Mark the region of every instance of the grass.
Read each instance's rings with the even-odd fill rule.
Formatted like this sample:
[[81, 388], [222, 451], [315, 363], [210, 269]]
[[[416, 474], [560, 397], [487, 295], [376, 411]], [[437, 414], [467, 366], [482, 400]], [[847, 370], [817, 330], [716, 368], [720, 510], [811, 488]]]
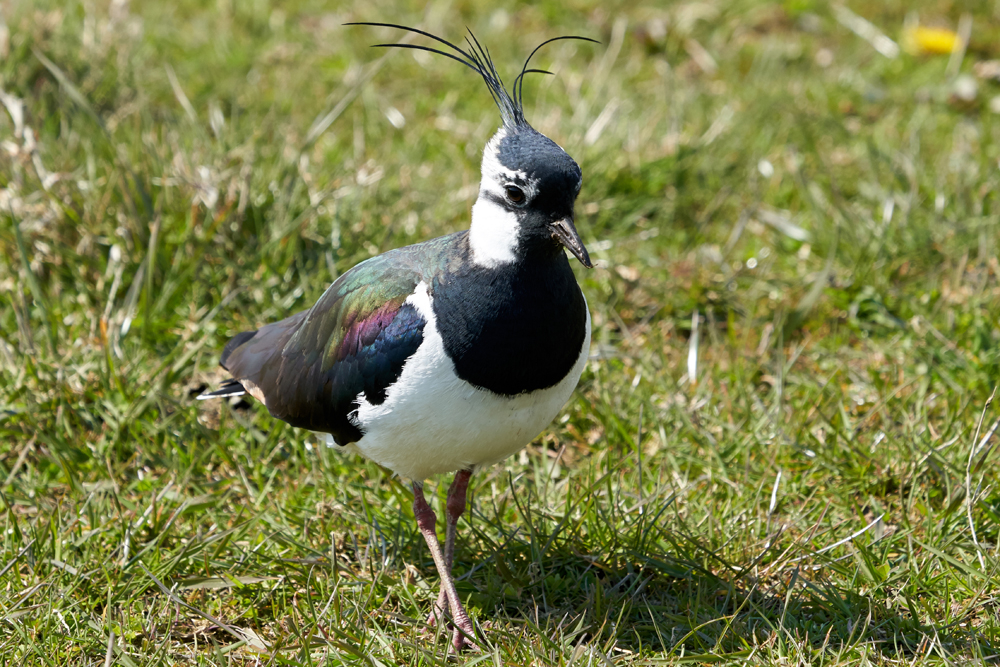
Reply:
[[[395, 34], [340, 25], [349, 20], [399, 20], [457, 40], [470, 25], [510, 80], [531, 47], [567, 32], [599, 38], [603, 45], [551, 44], [536, 63], [556, 73], [525, 85], [528, 120], [574, 154], [586, 175], [576, 221], [599, 267], [579, 273], [595, 326], [593, 356], [574, 398], [546, 432], [518, 456], [473, 478], [472, 509], [460, 525], [456, 568], [461, 593], [484, 633], [483, 649], [457, 662], [502, 665], [629, 665], [735, 662], [769, 665], [993, 663], [1000, 652], [1000, 495], [992, 392], [1000, 379], [1000, 171], [1000, 116], [989, 111], [999, 84], [981, 78], [970, 101], [955, 95], [956, 80], [1000, 53], [996, 9], [989, 3], [928, 2], [919, 19], [954, 27], [970, 11], [973, 36], [963, 59], [906, 53], [887, 58], [851, 30], [843, 11], [812, 1], [656, 4], [544, 3], [493, 10], [484, 3], [216, 3], [1, 3], [0, 214], [0, 655], [8, 665], [445, 664], [447, 641], [421, 625], [438, 590], [435, 570], [413, 522], [408, 490], [381, 468], [321, 447], [317, 437], [272, 420], [259, 406], [200, 403], [192, 396], [224, 377], [215, 364], [227, 336], [309, 306], [337, 274], [377, 252], [464, 228], [477, 187], [479, 154], [499, 119], [477, 77], [443, 58], [367, 48]], [[910, 4], [851, 3], [851, 9], [896, 40]]]

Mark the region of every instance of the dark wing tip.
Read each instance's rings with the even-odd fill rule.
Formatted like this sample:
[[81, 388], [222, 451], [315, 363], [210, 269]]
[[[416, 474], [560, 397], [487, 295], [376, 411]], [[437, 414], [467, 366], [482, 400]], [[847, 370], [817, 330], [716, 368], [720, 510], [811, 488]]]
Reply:
[[228, 341], [224, 348], [220, 358], [220, 364], [225, 370], [230, 370], [227, 364], [230, 356], [236, 349], [251, 339], [257, 334], [257, 330], [252, 331], [241, 332]]

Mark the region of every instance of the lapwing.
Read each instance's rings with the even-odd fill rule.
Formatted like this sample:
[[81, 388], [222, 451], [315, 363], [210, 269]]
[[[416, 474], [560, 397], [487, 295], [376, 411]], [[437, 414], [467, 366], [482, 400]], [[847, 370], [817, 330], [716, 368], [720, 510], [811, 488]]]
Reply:
[[[483, 149], [480, 187], [468, 230], [391, 251], [364, 261], [341, 275], [309, 310], [233, 337], [221, 353], [221, 366], [233, 376], [220, 389], [198, 398], [250, 395], [264, 404], [272, 415], [297, 427], [327, 434], [329, 443], [363, 455], [412, 482], [414, 515], [441, 577], [441, 591], [429, 622], [440, 621], [449, 610], [455, 650], [475, 641], [474, 627], [458, 596], [451, 571], [457, 523], [465, 508], [470, 475], [521, 450], [551, 422], [574, 391], [588, 358], [591, 330], [589, 310], [564, 249], [588, 269], [593, 266], [574, 224], [574, 204], [582, 184], [581, 169], [562, 147], [530, 126], [523, 115], [523, 83], [532, 54], [508, 93], [487, 51], [470, 32], [465, 49], [422, 30], [394, 24], [363, 23], [407, 31], [429, 38], [451, 51], [410, 44], [380, 44], [375, 46], [421, 49], [456, 60], [480, 74], [500, 111], [501, 125]], [[443, 549], [436, 536], [436, 516], [424, 497], [423, 483], [428, 477], [457, 470], [446, 500], [446, 536]]]

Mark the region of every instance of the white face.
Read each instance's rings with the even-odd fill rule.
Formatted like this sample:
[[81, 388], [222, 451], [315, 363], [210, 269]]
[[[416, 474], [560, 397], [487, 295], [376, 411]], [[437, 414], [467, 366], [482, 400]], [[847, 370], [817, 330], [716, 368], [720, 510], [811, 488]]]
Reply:
[[482, 176], [480, 194], [472, 209], [472, 220], [469, 239], [474, 261], [477, 265], [493, 268], [515, 261], [520, 227], [518, 214], [496, 203], [495, 199], [506, 199], [505, 186], [516, 179], [525, 195], [525, 201], [530, 201], [536, 192], [524, 172], [510, 170], [502, 165], [497, 158], [497, 150], [500, 142], [507, 134], [502, 127], [485, 146], [482, 164]]

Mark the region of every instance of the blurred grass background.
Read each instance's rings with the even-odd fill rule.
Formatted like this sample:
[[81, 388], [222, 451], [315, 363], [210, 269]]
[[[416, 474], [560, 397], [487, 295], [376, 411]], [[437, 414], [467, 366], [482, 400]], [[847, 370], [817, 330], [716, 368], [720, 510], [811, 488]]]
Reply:
[[759, 664], [890, 664], [997, 660], [1000, 625], [997, 545], [1000, 516], [993, 391], [1000, 377], [998, 167], [1000, 152], [1000, 7], [994, 2], [860, 3], [781, 2], [571, 3], [399, 2], [36, 2], [0, 2], [0, 626], [0, 657], [9, 665], [444, 664], [447, 642], [422, 626], [437, 591], [437, 575], [412, 520], [409, 491], [376, 466], [321, 447], [316, 436], [274, 421], [258, 406], [195, 403], [192, 396], [222, 379], [217, 356], [228, 336], [310, 306], [337, 274], [375, 253], [464, 228], [477, 192], [480, 151], [499, 121], [482, 81], [455, 63], [428, 54], [372, 50], [368, 45], [400, 38], [390, 30], [341, 26], [357, 20], [404, 22], [457, 41], [471, 27], [510, 82], [532, 47], [553, 36], [578, 33], [603, 42], [550, 44], [532, 64], [555, 72], [525, 85], [528, 121], [569, 150], [585, 171], [576, 222], [599, 267], [578, 273], [595, 321], [593, 360], [565, 413], [522, 454], [473, 479], [472, 510], [461, 523], [456, 568], [473, 617], [486, 629], [482, 651], [458, 659], [469, 664], [589, 665], [743, 661]]

